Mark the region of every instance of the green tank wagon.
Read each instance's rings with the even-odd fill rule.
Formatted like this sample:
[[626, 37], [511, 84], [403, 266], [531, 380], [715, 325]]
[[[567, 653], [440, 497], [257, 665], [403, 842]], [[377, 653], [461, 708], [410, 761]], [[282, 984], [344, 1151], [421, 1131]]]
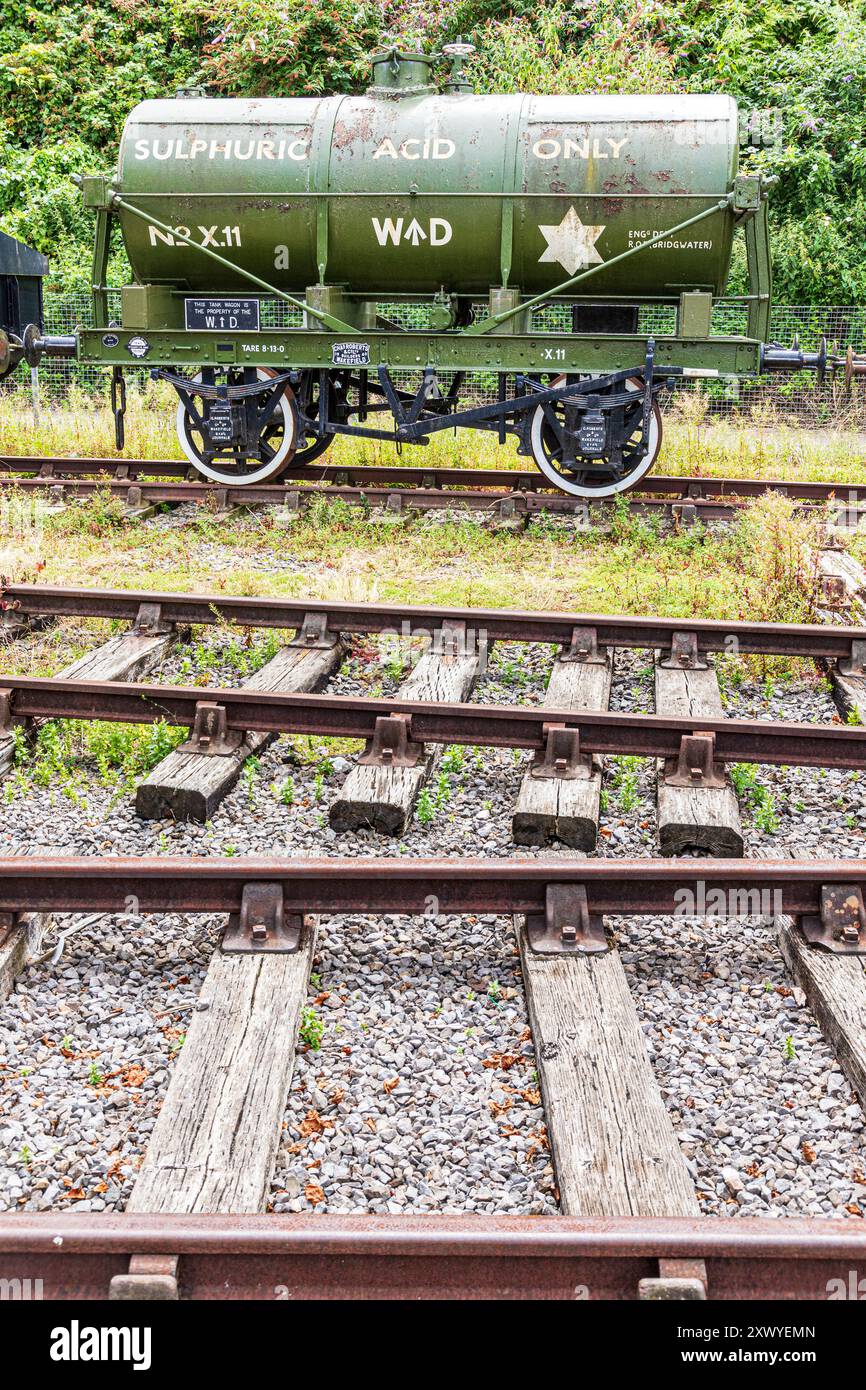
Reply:
[[[85, 204], [95, 212], [94, 327], [69, 338], [47, 338], [35, 328], [25, 335], [24, 356], [61, 352], [112, 370], [119, 445], [122, 441], [122, 368], [145, 362], [177, 388], [179, 441], [193, 465], [208, 478], [233, 484], [275, 478], [292, 460], [313, 462], [339, 433], [423, 444], [439, 429], [463, 426], [517, 436], [519, 447], [557, 487], [591, 500], [633, 487], [652, 466], [661, 445], [660, 389], [680, 377], [752, 376], [763, 370], [834, 366], [839, 360], [767, 344], [771, 291], [766, 182], [738, 169], [742, 128], [735, 102], [721, 95], [631, 96], [475, 95], [464, 77], [465, 45], [452, 45], [445, 56], [392, 51], [375, 56], [367, 94], [291, 99], [211, 99], [195, 89], [135, 107], [124, 125], [116, 175], [81, 179]], [[725, 293], [735, 232], [744, 229], [749, 279], [746, 335], [720, 337], [709, 332], [714, 303]], [[122, 291], [122, 324], [109, 322], [105, 281], [112, 226], [119, 226], [135, 280]], [[638, 312], [645, 303], [672, 306], [672, 330], [650, 338], [638, 332]], [[849, 374], [866, 368], [848, 355]], [[481, 398], [477, 381], [496, 385]]]

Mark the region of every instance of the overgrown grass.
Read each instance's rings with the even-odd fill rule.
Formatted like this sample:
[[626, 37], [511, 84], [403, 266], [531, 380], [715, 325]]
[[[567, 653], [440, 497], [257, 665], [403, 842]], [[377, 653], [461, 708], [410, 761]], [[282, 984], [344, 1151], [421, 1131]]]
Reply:
[[[862, 391], [852, 393], [848, 424], [811, 432], [772, 406], [753, 406], [725, 419], [710, 414], [707, 394], [698, 389], [679, 393], [665, 410], [663, 447], [655, 471], [678, 476], [719, 476], [860, 483], [866, 481], [866, 452], [863, 448], [864, 408]], [[47, 405], [34, 414], [25, 390], [0, 396], [0, 436], [7, 454], [115, 457], [113, 419], [105, 401], [72, 387], [62, 404]], [[476, 431], [459, 430], [438, 432], [423, 449], [405, 448], [399, 455], [394, 444], [380, 440], [338, 439], [322, 461], [355, 465], [371, 464], [516, 468], [526, 469], [532, 463], [518, 457], [513, 437], [501, 448], [490, 436]], [[182, 458], [175, 429], [176, 396], [166, 382], [129, 382], [125, 458]]]
[[708, 395], [699, 388], [678, 394], [665, 413], [662, 449], [654, 471], [673, 476], [728, 477], [850, 483], [861, 482], [866, 478], [866, 454], [863, 431], [866, 427], [866, 396], [857, 388], [851, 395], [847, 413], [841, 400], [836, 417], [845, 423], [813, 431], [771, 405], [755, 406], [726, 418], [710, 415]]
[[[116, 453], [113, 417], [107, 403], [108, 381], [107, 376], [104, 400], [92, 396], [71, 385], [62, 404], [48, 404], [34, 412], [26, 389], [0, 394], [0, 430], [4, 451], [10, 454], [98, 457], [114, 457]], [[176, 395], [166, 383], [147, 380], [142, 383], [130, 381], [127, 386], [126, 439], [125, 456], [129, 458], [182, 458], [175, 429]]]
[[746, 508], [733, 531], [733, 543], [741, 555], [744, 577], [741, 615], [751, 621], [810, 622], [817, 620], [819, 593], [818, 553], [821, 543], [821, 522], [816, 516], [797, 512], [794, 502], [781, 494], [765, 494]]
[[[266, 513], [210, 522], [203, 536], [197, 520], [164, 530], [137, 522], [118, 529], [96, 496], [48, 519], [42, 529], [0, 551], [2, 570], [13, 579], [123, 587], [317, 597], [355, 602], [388, 601], [616, 612], [654, 612], [670, 616], [809, 621], [815, 616], [817, 581], [811, 554], [818, 544], [818, 522], [797, 514], [788, 498], [769, 495], [752, 502], [735, 525], [711, 533], [701, 526], [678, 531], [631, 515], [623, 503], [614, 509], [611, 532], [562, 531], [533, 525], [524, 532], [494, 532], [475, 520], [431, 524], [417, 516], [398, 526], [375, 523], [351, 507], [303, 515], [286, 529]], [[240, 674], [248, 674], [257, 658], [236, 634], [234, 653], [226, 649]]]

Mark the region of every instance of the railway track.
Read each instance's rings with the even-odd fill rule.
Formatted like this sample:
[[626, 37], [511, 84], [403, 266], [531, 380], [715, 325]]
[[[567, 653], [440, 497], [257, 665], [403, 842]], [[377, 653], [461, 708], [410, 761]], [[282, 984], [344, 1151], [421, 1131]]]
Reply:
[[[193, 474], [186, 461], [8, 456], [0, 457], [0, 488], [13, 486], [23, 492], [49, 492], [54, 501], [109, 492], [134, 513], [153, 506], [212, 501], [220, 511], [247, 505], [300, 509], [321, 498], [389, 510], [426, 511], [457, 509], [530, 517], [542, 512], [581, 517], [605, 507], [552, 490], [537, 470], [434, 468], [368, 465], [315, 465], [285, 469], [280, 482], [230, 487], [207, 482]], [[748, 500], [769, 491], [788, 495], [806, 508], [824, 508], [832, 504], [856, 510], [866, 499], [866, 484], [803, 482], [774, 479], [688, 478], [649, 475], [627, 498], [630, 510], [648, 515], [669, 514], [687, 523], [730, 519]]]
[[[675, 619], [588, 614], [542, 613], [394, 604], [371, 605], [302, 600], [21, 585], [7, 585], [0, 596], [5, 630], [14, 637], [34, 624], [72, 616], [126, 620], [131, 628], [56, 677], [3, 676], [0, 686], [0, 772], [10, 769], [17, 749], [16, 730], [54, 719], [100, 720], [187, 728], [191, 737], [138, 786], [137, 808], [144, 816], [206, 820], [237, 780], [246, 760], [280, 733], [363, 740], [366, 746], [330, 815], [333, 829], [371, 827], [394, 835], [404, 830], [439, 747], [453, 745], [528, 750], [533, 755], [513, 817], [517, 843], [563, 842], [593, 850], [598, 832], [601, 758], [610, 754], [659, 759], [659, 839], [665, 853], [693, 847], [728, 854], [742, 853], [739, 813], [727, 770], [734, 763], [857, 769], [866, 767], [866, 732], [859, 722], [866, 711], [866, 628], [695, 620], [684, 627]], [[711, 657], [718, 652], [808, 657], [828, 671], [846, 723], [825, 724], [725, 718]], [[146, 682], [138, 678], [166, 654], [187, 624], [279, 628], [296, 634], [246, 685], [222, 688]], [[496, 705], [469, 700], [495, 642], [547, 643], [558, 647], [543, 705]], [[372, 633], [401, 644], [412, 671], [395, 694], [378, 697], [318, 693], [340, 667], [350, 637]], [[607, 708], [617, 649], [655, 651], [656, 713], [613, 713]]]
[[[134, 903], [134, 913], [230, 913], [232, 918], [222, 948], [233, 953], [296, 953], [304, 936], [304, 918], [350, 913], [423, 915], [429, 920], [443, 914], [525, 915], [531, 949], [546, 954], [578, 955], [608, 950], [602, 920], [605, 916], [692, 915], [682, 904], [738, 905], [744, 917], [760, 902], [772, 902], [774, 918], [784, 914], [801, 922], [803, 937], [831, 952], [866, 954], [866, 923], [862, 919], [866, 863], [843, 861], [572, 859], [562, 858], [495, 860], [214, 858], [210, 857], [75, 858], [24, 856], [0, 859], [0, 912], [7, 914], [7, 932], [25, 913], [126, 913]], [[722, 910], [710, 914], [726, 918], [738, 914]]]
[[[551, 706], [539, 708], [241, 689], [71, 680], [64, 677], [3, 677], [2, 695], [7, 704], [7, 720], [0, 730], [7, 735], [17, 722], [64, 718], [150, 724], [161, 722], [191, 729], [219, 728], [221, 737], [240, 736], [251, 727], [272, 734], [300, 734], [366, 740], [369, 757], [383, 751], [382, 765], [415, 764], [423, 757], [423, 744], [462, 745], [531, 750], [540, 759], [562, 756], [577, 767], [582, 756], [609, 754], [665, 759], [700, 756], [694, 741], [706, 738], [707, 769], [689, 766], [684, 774], [697, 784], [709, 777], [712, 763], [756, 762], [762, 764], [856, 769], [866, 767], [866, 728], [845, 726], [823, 727], [808, 723], [700, 717], [700, 733], [693, 717], [587, 711]], [[561, 732], [573, 734], [567, 755], [551, 751], [567, 741]]]
[[[745, 921], [760, 917], [862, 1104], [866, 1092], [866, 911], [866, 861], [743, 858], [737, 804], [725, 767], [733, 760], [846, 767], [866, 766], [866, 732], [856, 725], [724, 719], [712, 658], [730, 652], [806, 657], [827, 667], [843, 709], [866, 705], [866, 628], [553, 613], [15, 585], [2, 590], [4, 622], [10, 639], [61, 617], [112, 618], [131, 625], [57, 678], [1, 678], [0, 766], [15, 726], [52, 718], [166, 720], [190, 728], [193, 739], [145, 778], [135, 802], [141, 814], [210, 816], [261, 742], [286, 729], [364, 738], [367, 756], [353, 765], [331, 809], [331, 826], [395, 830], [404, 825], [432, 765], [432, 746], [462, 742], [532, 750], [512, 818], [518, 844], [595, 846], [604, 754], [633, 751], [658, 760], [658, 833], [663, 853], [702, 847], [712, 858], [522, 857], [485, 859], [188, 857], [125, 858], [18, 855], [0, 861], [0, 997], [11, 989], [50, 926], [96, 912], [109, 930], [133, 933], [139, 916], [219, 914], [225, 925], [124, 1214], [81, 1216], [67, 1210], [0, 1217], [0, 1279], [41, 1282], [46, 1299], [399, 1298], [823, 1299], [866, 1276], [866, 1238], [860, 1222], [704, 1218], [648, 1056], [617, 944], [619, 928], [643, 916], [718, 919], [734, 934]], [[515, 930], [562, 1216], [551, 1218], [277, 1216], [266, 1212], [318, 933], [341, 931], [345, 917], [419, 917], [432, 940], [450, 918], [492, 914], [501, 933]], [[222, 689], [147, 683], [134, 678], [163, 658], [188, 624], [273, 628], [296, 634], [245, 687]], [[424, 650], [401, 690], [386, 700], [316, 693], [338, 669], [350, 638], [373, 634], [415, 639]], [[557, 649], [543, 706], [492, 706], [469, 701], [484, 655], [495, 642], [547, 643]], [[613, 714], [606, 709], [618, 651], [653, 650], [657, 714]]]
[[[676, 1300], [827, 1298], [836, 1287], [846, 1292], [866, 1273], [866, 1235], [861, 1222], [701, 1218], [687, 1171], [645, 1052], [625, 976], [615, 952], [601, 959], [551, 939], [565, 886], [587, 892], [594, 909], [625, 918], [674, 910], [673, 894], [703, 884], [778, 894], [772, 925], [783, 950], [813, 973], [813, 1003], [862, 1099], [866, 1092], [861, 1021], [866, 1010], [866, 975], [853, 988], [849, 964], [808, 946], [802, 928], [838, 883], [850, 894], [866, 880], [866, 863], [770, 861], [439, 860], [129, 859], [23, 857], [0, 860], [0, 903], [14, 932], [35, 912], [99, 912], [122, 921], [124, 913], [217, 912], [230, 915], [154, 1131], [125, 1214], [82, 1218], [69, 1211], [0, 1217], [0, 1277], [23, 1289], [38, 1285], [42, 1298], [169, 1300], [196, 1298], [532, 1298]], [[483, 911], [515, 917], [563, 1215], [555, 1218], [256, 1216], [265, 1204], [290, 1076], [298, 1023], [321, 918], [352, 914], [423, 914], [435, 933], [440, 915]], [[246, 1073], [256, 1057], [256, 1087]]]
[[[191, 594], [157, 590], [97, 588], [8, 582], [0, 586], [0, 610], [7, 627], [42, 618], [112, 618], [130, 622], [138, 630], [155, 631], [165, 625], [190, 624], [293, 629], [310, 646], [334, 633], [388, 633], [429, 638], [450, 628], [463, 642], [506, 641], [547, 643], [567, 646], [570, 659], [595, 662], [601, 647], [657, 648], [683, 668], [701, 662], [709, 654], [802, 656], [837, 661], [852, 658], [853, 643], [866, 639], [866, 627], [751, 622], [740, 619], [685, 619], [649, 616], [534, 611], [394, 603], [351, 603], [310, 598], [241, 596], [217, 592]], [[694, 653], [686, 636], [695, 636]]]
[[[38, 619], [72, 617], [117, 619], [130, 622], [137, 630], [155, 631], [166, 625], [191, 624], [293, 629], [310, 646], [334, 633], [364, 634], [387, 633], [428, 638], [449, 629], [464, 643], [506, 641], [563, 644], [572, 660], [597, 662], [600, 647], [657, 648], [683, 668], [702, 662], [708, 654], [803, 656], [836, 661], [852, 659], [853, 643], [866, 639], [866, 627], [751, 622], [740, 619], [685, 619], [650, 616], [535, 611], [395, 603], [354, 603], [310, 598], [241, 596], [217, 592], [190, 594], [156, 590], [100, 588], [7, 582], [0, 587], [0, 612], [7, 627]], [[694, 633], [694, 650], [687, 639]]]
[[211, 1300], [432, 1300], [457, 1298], [525, 1301], [590, 1299], [629, 1300], [674, 1287], [667, 1271], [705, 1265], [707, 1297], [712, 1300], [824, 1300], [835, 1286], [846, 1290], [866, 1269], [863, 1235], [841, 1223], [810, 1220], [609, 1217], [601, 1218], [403, 1217], [168, 1214], [79, 1216], [23, 1214], [0, 1220], [0, 1274], [42, 1287], [44, 1298], [87, 1300], [154, 1297]]

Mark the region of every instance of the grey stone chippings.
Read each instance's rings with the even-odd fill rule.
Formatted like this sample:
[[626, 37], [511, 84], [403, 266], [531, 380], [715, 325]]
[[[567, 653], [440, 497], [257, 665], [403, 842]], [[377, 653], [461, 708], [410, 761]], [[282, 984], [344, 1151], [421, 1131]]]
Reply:
[[[556, 1198], [515, 944], [508, 919], [361, 917], [352, 915], [323, 922], [271, 1195], [275, 1210], [551, 1212]], [[863, 1117], [850, 1087], [786, 973], [771, 930], [761, 925], [664, 918], [612, 921], [654, 1070], [705, 1211], [756, 1215], [819, 1214], [843, 1218], [866, 1209]], [[120, 1210], [126, 1201], [194, 1010], [221, 918], [106, 918], [70, 937], [61, 959], [27, 969], [0, 1016], [0, 1207]], [[430, 781], [428, 809], [397, 842], [370, 831], [338, 836], [326, 816], [351, 766], [352, 748], [320, 749], [313, 738], [302, 755], [285, 739], [262, 754], [206, 826], [138, 821], [129, 795], [112, 794], [89, 767], [74, 799], [55, 783], [12, 794], [5, 807], [0, 852], [108, 854], [260, 853], [282, 855], [535, 857], [511, 845], [510, 815], [528, 757], [508, 750], [443, 750]], [[748, 847], [790, 845], [798, 856], [865, 856], [866, 828], [863, 785], [855, 773], [762, 768], [757, 779], [773, 800], [771, 817], [743, 808]], [[598, 854], [625, 857], [656, 853], [653, 763], [609, 758]], [[550, 668], [551, 649], [501, 643], [472, 697], [485, 702], [541, 702]], [[833, 705], [821, 683], [728, 687], [728, 713], [831, 721]], [[237, 681], [237, 637], [214, 632], [167, 658], [163, 679]], [[397, 665], [382, 666], [374, 640], [357, 640], [331, 690], [393, 693], [401, 679]], [[651, 653], [619, 653], [612, 708], [652, 710]], [[267, 655], [261, 633], [252, 646]]]

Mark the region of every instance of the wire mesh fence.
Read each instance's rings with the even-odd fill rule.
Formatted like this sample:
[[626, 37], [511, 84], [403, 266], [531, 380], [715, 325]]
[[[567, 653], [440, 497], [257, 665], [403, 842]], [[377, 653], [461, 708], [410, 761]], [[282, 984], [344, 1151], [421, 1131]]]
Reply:
[[[866, 427], [866, 391], [856, 384], [849, 392], [840, 378], [817, 383], [812, 372], [767, 375], [753, 380], [725, 379], [678, 385], [676, 395], [697, 389], [703, 393], [706, 409], [713, 417], [742, 419], [756, 426], [784, 423], [821, 428]], [[815, 351], [823, 335], [831, 343], [866, 351], [866, 306], [776, 306], [772, 309], [771, 338], [787, 346], [797, 336], [803, 348]], [[96, 395], [108, 388], [108, 370], [65, 360], [44, 360], [32, 384], [23, 376], [11, 379], [10, 388], [26, 392], [35, 389], [43, 403], [61, 402], [73, 386], [80, 392]], [[91, 300], [85, 292], [45, 294], [46, 329], [50, 333], [71, 333], [92, 323]], [[649, 336], [674, 331], [676, 310], [673, 305], [647, 304], [639, 308], [638, 331]], [[261, 298], [262, 328], [300, 328], [301, 313], [279, 299]], [[745, 334], [747, 308], [742, 304], [720, 302], [714, 308], [712, 331], [717, 334]], [[535, 332], [571, 331], [571, 310], [569, 305], [550, 305], [535, 313], [532, 326]], [[380, 306], [381, 312], [405, 328], [426, 329], [429, 307], [402, 303]], [[493, 374], [474, 374], [462, 396], [479, 400], [495, 393], [496, 383]], [[120, 322], [120, 290], [109, 292], [109, 315]], [[129, 368], [128, 379], [147, 379], [146, 368]], [[442, 386], [446, 388], [451, 374], [442, 373]]]

